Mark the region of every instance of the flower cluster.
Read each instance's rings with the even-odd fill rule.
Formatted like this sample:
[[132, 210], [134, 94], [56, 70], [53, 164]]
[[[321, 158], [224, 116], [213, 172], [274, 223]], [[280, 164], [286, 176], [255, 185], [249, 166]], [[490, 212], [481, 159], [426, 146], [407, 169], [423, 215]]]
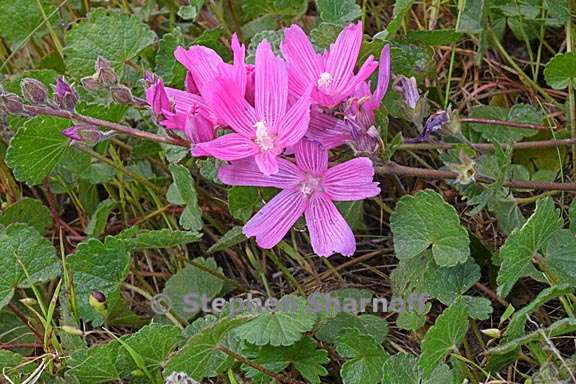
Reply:
[[[279, 243], [297, 220], [304, 214], [314, 252], [322, 257], [338, 253], [349, 256], [355, 252], [356, 244], [351, 230], [333, 202], [360, 200], [378, 195], [381, 190], [373, 180], [374, 168], [370, 158], [360, 157], [329, 167], [328, 150], [348, 143], [357, 153], [374, 153], [378, 148], [380, 140], [375, 124], [375, 112], [379, 107], [389, 85], [390, 73], [390, 53], [388, 45], [382, 51], [379, 64], [371, 55], [355, 72], [362, 40], [362, 24], [346, 26], [327, 51], [318, 54], [304, 32], [297, 24], [286, 29], [280, 48], [283, 58], [277, 57], [268, 41], [264, 40], [257, 46], [254, 66], [245, 62], [245, 48], [234, 35], [231, 41], [233, 63], [226, 63], [215, 51], [203, 46], [176, 49], [175, 58], [188, 69], [184, 91], [167, 87], [153, 74], [146, 74], [146, 99], [157, 121], [167, 129], [182, 131], [192, 143], [192, 156], [211, 156], [230, 163], [219, 169], [219, 178], [225, 184], [239, 186], [275, 187], [282, 190], [245, 224], [243, 231], [246, 235], [255, 237], [258, 245], [268, 249]], [[379, 69], [377, 86], [373, 92], [368, 78]]]

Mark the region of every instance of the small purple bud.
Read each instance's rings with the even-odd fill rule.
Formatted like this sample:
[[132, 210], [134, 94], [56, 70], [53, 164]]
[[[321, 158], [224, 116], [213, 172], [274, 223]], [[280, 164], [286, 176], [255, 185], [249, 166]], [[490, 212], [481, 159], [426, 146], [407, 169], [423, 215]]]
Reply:
[[93, 76], [88, 76], [81, 79], [80, 81], [84, 89], [89, 92], [93, 92], [99, 90], [100, 88], [100, 84], [97, 79], [96, 76], [92, 75]]
[[417, 104], [420, 98], [420, 96], [417, 84], [415, 77], [408, 78], [404, 76], [400, 75], [396, 80], [394, 85], [394, 89], [402, 94], [405, 102], [412, 110], [416, 109]]
[[56, 103], [62, 108], [69, 111], [73, 111], [79, 99], [79, 95], [71, 85], [69, 85], [63, 77], [59, 77], [56, 82], [55, 89], [55, 95], [54, 95]]
[[0, 99], [1, 104], [4, 110], [9, 114], [18, 114], [23, 112], [23, 104], [21, 98], [17, 95], [12, 93], [8, 93], [3, 95]]
[[114, 101], [121, 104], [133, 104], [134, 100], [131, 90], [127, 87], [123, 85], [116, 85], [112, 87], [111, 88], [111, 95]]
[[65, 136], [76, 142], [80, 142], [88, 144], [95, 144], [103, 140], [106, 136], [106, 134], [99, 130], [97, 127], [93, 126], [77, 124], [63, 130], [62, 133]]
[[425, 124], [424, 133], [429, 134], [439, 131], [443, 126], [449, 122], [450, 118], [447, 112], [442, 110], [430, 115]]
[[38, 104], [45, 104], [48, 99], [48, 92], [47, 88], [41, 81], [31, 78], [26, 78], [21, 81], [21, 88], [22, 94], [26, 100], [35, 105]]
[[98, 82], [104, 87], [111, 87], [117, 83], [117, 76], [114, 70], [110, 64], [108, 60], [101, 56], [99, 56], [96, 61], [95, 67], [96, 71], [96, 77]]

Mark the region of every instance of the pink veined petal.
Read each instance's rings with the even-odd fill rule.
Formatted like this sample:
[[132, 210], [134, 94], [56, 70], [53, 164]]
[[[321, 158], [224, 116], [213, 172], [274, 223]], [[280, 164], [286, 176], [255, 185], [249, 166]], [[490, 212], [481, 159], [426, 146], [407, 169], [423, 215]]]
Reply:
[[310, 125], [305, 137], [313, 141], [321, 142], [327, 150], [332, 149], [352, 140], [352, 136], [350, 131], [344, 121], [318, 111], [311, 111], [310, 116]]
[[280, 46], [281, 51], [287, 62], [290, 80], [290, 91], [300, 96], [310, 84], [315, 84], [322, 70], [322, 58], [315, 50], [305, 33], [298, 25], [294, 25], [284, 30], [284, 38]]
[[191, 72], [187, 71], [186, 73], [185, 80], [185, 91], [189, 93], [198, 94], [199, 90], [195, 83], [193, 78]]
[[264, 175], [259, 169], [254, 159], [245, 159], [233, 162], [231, 164], [220, 167], [218, 175], [220, 180], [225, 184], [237, 186], [273, 187], [281, 189], [288, 189], [296, 187], [303, 179], [303, 173], [296, 165], [287, 160], [279, 158], [278, 163], [279, 169], [277, 173], [269, 176]]
[[302, 193], [296, 189], [286, 189], [279, 193], [271, 200], [247, 222], [243, 229], [244, 234], [248, 237], [256, 237], [256, 242], [260, 247], [268, 249], [273, 247], [280, 242], [293, 225], [306, 209], [307, 201]]
[[297, 144], [295, 150], [297, 166], [304, 171], [316, 175], [321, 175], [327, 170], [328, 162], [328, 155], [327, 151], [320, 143], [311, 141], [304, 139]]
[[246, 76], [245, 97], [248, 102], [252, 105], [254, 105], [255, 93], [255, 66], [248, 63], [245, 67]]
[[164, 110], [163, 111], [163, 115], [165, 118], [159, 123], [167, 129], [172, 129], [181, 131], [185, 131], [186, 122], [187, 114], [182, 113], [178, 112], [174, 113]]
[[261, 152], [255, 155], [254, 159], [260, 171], [265, 175], [269, 176], [275, 174], [279, 171], [278, 157], [278, 153], [273, 150], [268, 150], [270, 151]]
[[229, 161], [243, 159], [254, 155], [259, 152], [259, 148], [255, 143], [239, 134], [231, 133], [219, 137], [211, 141], [199, 144], [193, 147], [192, 156], [203, 156], [206, 152], [216, 158]]
[[350, 78], [347, 83], [343, 84], [343, 88], [338, 88], [338, 93], [346, 97], [352, 94], [357, 86], [368, 79], [374, 71], [378, 66], [378, 64], [371, 55], [369, 56], [359, 70], [358, 73]]
[[305, 92], [298, 100], [275, 124], [275, 130], [278, 135], [278, 141], [281, 146], [284, 147], [290, 146], [300, 141], [307, 131], [309, 126], [310, 118], [310, 97], [312, 89], [310, 85]]
[[152, 110], [155, 115], [160, 115], [164, 109], [169, 110], [171, 109], [171, 106], [168, 94], [167, 93], [167, 88], [165, 88], [162, 80], [158, 78], [146, 91], [146, 99]]
[[177, 47], [174, 53], [176, 59], [190, 72], [193, 79], [201, 94], [203, 94], [205, 86], [211, 82], [218, 74], [219, 65], [224, 63], [220, 56], [212, 49], [199, 45], [191, 46], [188, 50], [187, 50], [182, 47]]
[[219, 77], [216, 81], [212, 83], [208, 91], [207, 97], [213, 110], [218, 118], [223, 121], [239, 134], [251, 139], [255, 138], [255, 130], [254, 125], [256, 121], [255, 109], [243, 98], [238, 97], [237, 87], [232, 79], [224, 77]]
[[209, 104], [205, 99], [198, 95], [185, 91], [180, 90], [174, 88], [166, 87], [166, 92], [169, 98], [174, 101], [174, 106], [177, 112], [183, 113], [187, 113], [192, 107], [202, 109], [202, 111], [206, 113], [210, 113], [211, 108]]
[[323, 179], [322, 185], [326, 193], [332, 200], [339, 201], [349, 201], [360, 200], [376, 196], [381, 192], [377, 182], [373, 182], [374, 171], [374, 167], [370, 159], [363, 157], [359, 157], [337, 165], [327, 170]]
[[339, 35], [335, 43], [330, 46], [328, 59], [326, 65], [326, 71], [331, 74], [333, 81], [330, 88], [335, 89], [341, 89], [346, 86], [353, 75], [354, 68], [359, 54], [362, 41], [362, 23], [358, 22], [356, 25], [352, 24], [348, 25]]
[[319, 192], [313, 194], [308, 202], [308, 206], [305, 212], [306, 223], [310, 234], [311, 245], [315, 253], [320, 256], [327, 257], [335, 253], [339, 253], [345, 256], [352, 256], [356, 248], [356, 242], [352, 230], [329, 197], [325, 193]]
[[378, 81], [377, 86], [372, 98], [368, 103], [370, 103], [370, 109], [377, 109], [379, 106], [387, 91], [391, 75], [391, 67], [390, 46], [386, 45], [382, 50], [379, 61], [379, 66]]
[[190, 113], [187, 117], [185, 123], [185, 128], [184, 130], [187, 136], [191, 141], [192, 143], [196, 144], [210, 141], [215, 139], [215, 132], [213, 124], [207, 119], [203, 116], [199, 114]]
[[276, 122], [286, 111], [288, 90], [288, 75], [284, 61], [276, 57], [268, 41], [264, 39], [259, 44], [256, 51], [255, 66], [255, 103], [257, 119], [263, 121], [270, 126]]
[[231, 47], [233, 54], [233, 77], [236, 81], [241, 92], [241, 96], [244, 97], [246, 93], [246, 89], [247, 75], [245, 60], [245, 46], [241, 44], [238, 38], [236, 33], [233, 33], [231, 41]]

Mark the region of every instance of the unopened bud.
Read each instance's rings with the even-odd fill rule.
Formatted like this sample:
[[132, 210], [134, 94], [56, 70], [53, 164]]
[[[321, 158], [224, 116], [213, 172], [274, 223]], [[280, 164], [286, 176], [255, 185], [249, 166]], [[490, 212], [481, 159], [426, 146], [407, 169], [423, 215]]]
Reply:
[[394, 90], [401, 93], [406, 104], [410, 108], [414, 110], [415, 109], [420, 98], [420, 96], [417, 84], [415, 77], [408, 78], [400, 74], [396, 80], [394, 86]]
[[495, 328], [491, 328], [489, 329], [485, 329], [481, 330], [482, 333], [494, 339], [502, 337], [501, 336], [501, 332], [499, 329]]
[[26, 78], [21, 81], [21, 89], [23, 97], [32, 104], [45, 104], [48, 99], [48, 92], [47, 88], [41, 81], [31, 78]]
[[466, 185], [474, 181], [475, 181], [476, 172], [474, 160], [466, 154], [464, 150], [460, 150], [460, 163], [455, 163], [447, 164], [449, 169], [457, 174], [456, 178], [456, 182], [463, 185]]
[[63, 130], [62, 134], [67, 137], [74, 141], [89, 144], [95, 144], [101, 141], [106, 138], [106, 134], [98, 129], [97, 127], [88, 125], [77, 124]]
[[81, 79], [80, 81], [83, 87], [86, 91], [92, 92], [96, 91], [100, 89], [100, 84], [98, 81], [97, 77], [94, 75], [90, 76], [88, 76]]
[[37, 300], [36, 300], [33, 298], [24, 298], [19, 300], [23, 305], [28, 306], [32, 306], [38, 304]]
[[111, 87], [117, 83], [117, 76], [114, 70], [110, 64], [108, 60], [103, 57], [99, 56], [96, 61], [95, 67], [96, 71], [96, 76], [98, 83], [105, 87]]
[[3, 109], [9, 114], [18, 114], [23, 112], [23, 104], [21, 98], [17, 95], [12, 93], [8, 93], [0, 96], [0, 103]]
[[83, 331], [75, 327], [65, 325], [61, 327], [62, 331], [63, 331], [66, 333], [73, 335], [81, 336], [85, 333]]
[[131, 90], [127, 87], [123, 85], [118, 85], [111, 87], [111, 95], [114, 101], [121, 104], [132, 104], [134, 100]]
[[56, 82], [55, 89], [55, 95], [54, 95], [56, 103], [62, 108], [69, 111], [73, 111], [79, 99], [79, 96], [75, 89], [69, 84], [66, 81], [63, 77], [59, 77]]
[[92, 292], [88, 300], [91, 307], [95, 309], [98, 313], [104, 317], [107, 317], [107, 310], [106, 297], [103, 293], [98, 291], [93, 291], [95, 292]]

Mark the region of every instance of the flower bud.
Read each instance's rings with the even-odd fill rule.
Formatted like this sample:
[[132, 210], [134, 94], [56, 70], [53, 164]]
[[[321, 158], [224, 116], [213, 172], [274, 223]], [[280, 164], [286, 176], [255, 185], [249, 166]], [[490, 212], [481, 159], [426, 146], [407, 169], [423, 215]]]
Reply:
[[464, 150], [461, 150], [459, 155], [460, 163], [451, 163], [446, 165], [449, 169], [457, 174], [455, 182], [464, 185], [466, 185], [474, 181], [475, 181], [476, 172], [475, 165], [475, 161], [470, 157], [466, 154]]
[[111, 95], [114, 101], [121, 104], [131, 104], [135, 101], [134, 100], [131, 90], [127, 87], [123, 85], [119, 84], [121, 85], [116, 85], [112, 87], [111, 88]]
[[41, 81], [31, 78], [26, 78], [21, 81], [21, 89], [23, 97], [32, 104], [45, 104], [48, 99], [48, 91], [45, 85]]
[[107, 308], [106, 297], [103, 293], [98, 291], [93, 291], [95, 292], [92, 292], [88, 300], [91, 307], [95, 309], [98, 313], [104, 317], [107, 317]]
[[63, 130], [62, 134], [67, 137], [74, 141], [89, 144], [95, 144], [101, 141], [106, 138], [106, 134], [98, 129], [97, 127], [88, 125], [77, 124]]
[[424, 133], [427, 135], [439, 131], [445, 125], [449, 122], [449, 116], [448, 112], [442, 110], [437, 112], [436, 112], [428, 117], [425, 124], [424, 129]]
[[407, 106], [414, 110], [415, 109], [420, 98], [420, 96], [417, 84], [415, 77], [408, 78], [404, 76], [400, 75], [396, 80], [394, 86], [394, 90], [401, 93], [405, 102]]
[[61, 327], [60, 327], [63, 332], [73, 335], [81, 336], [85, 333], [81, 330], [75, 327], [65, 325]]
[[108, 60], [101, 56], [99, 56], [96, 61], [95, 67], [96, 71], [96, 78], [99, 84], [104, 87], [111, 87], [117, 83], [117, 76], [114, 70], [110, 64]]
[[55, 100], [58, 105], [62, 108], [69, 111], [73, 111], [79, 99], [79, 95], [71, 85], [69, 85], [63, 77], [59, 77], [56, 82], [55, 89]]
[[80, 81], [84, 89], [89, 92], [93, 92], [99, 90], [100, 88], [100, 84], [98, 81], [97, 77], [94, 75], [90, 76], [88, 76], [81, 79]]
[[0, 96], [0, 103], [3, 109], [9, 114], [18, 114], [23, 112], [23, 104], [21, 98], [17, 95], [12, 93], [8, 93]]
[[26, 306], [32, 306], [38, 304], [37, 300], [36, 300], [33, 298], [24, 298], [19, 300], [20, 302], [21, 303]]
[[491, 328], [489, 329], [485, 329], [481, 330], [482, 333], [494, 339], [502, 337], [501, 336], [501, 332], [499, 329], [495, 328]]

